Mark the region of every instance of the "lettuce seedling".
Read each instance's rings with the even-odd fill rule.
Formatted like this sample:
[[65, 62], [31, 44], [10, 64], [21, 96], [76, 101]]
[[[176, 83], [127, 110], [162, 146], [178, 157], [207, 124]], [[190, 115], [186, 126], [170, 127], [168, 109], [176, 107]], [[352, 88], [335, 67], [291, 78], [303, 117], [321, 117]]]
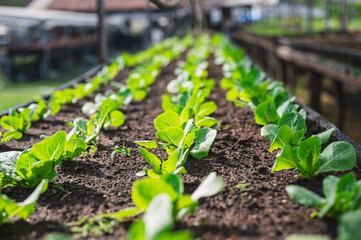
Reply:
[[361, 210], [361, 180], [357, 182], [355, 175], [351, 173], [349, 173], [340, 178], [332, 175], [326, 177], [323, 181], [323, 193], [325, 197], [322, 197], [314, 193], [303, 187], [295, 185], [290, 185], [285, 188], [289, 196], [295, 201], [303, 205], [310, 206], [317, 206], [320, 210], [317, 215], [321, 218], [327, 216], [339, 219], [343, 213], [350, 212], [357, 210]]
[[161, 160], [145, 149], [139, 148], [141, 155], [155, 168], [150, 170], [144, 168], [143, 170], [145, 174], [155, 177], [158, 175], [170, 173], [186, 173], [184, 166], [185, 163], [189, 154], [199, 159], [208, 155], [211, 145], [215, 138], [217, 131], [210, 128], [202, 128], [194, 125], [194, 120], [190, 119], [184, 129], [181, 126], [181, 121], [179, 116], [175, 112], [169, 111], [159, 115], [155, 120], [155, 126], [158, 131], [155, 136], [167, 143], [163, 143], [154, 141], [142, 141], [134, 142], [141, 146], [153, 149], [160, 146], [168, 152], [168, 160]]
[[67, 88], [63, 90], [58, 90], [53, 93], [50, 97], [50, 114], [53, 115], [57, 113], [61, 110], [62, 106], [73, 101], [74, 95], [74, 89], [70, 88]]
[[8, 132], [4, 132], [3, 136], [0, 142], [0, 143], [4, 143], [10, 140], [15, 139], [20, 139], [22, 137], [22, 133], [21, 133], [17, 131], [6, 131]]
[[89, 146], [80, 138], [76, 134], [71, 133], [67, 136], [66, 132], [60, 131], [51, 136], [44, 138], [41, 142], [36, 144], [30, 149], [26, 150], [23, 152], [12, 151], [8, 152], [0, 153], [0, 184], [1, 188], [8, 186], [12, 186], [18, 183], [25, 187], [32, 187], [38, 184], [43, 179], [52, 180], [56, 175], [54, 168], [56, 164], [60, 164], [63, 159], [70, 160], [84, 152]]
[[19, 139], [21, 138], [23, 133], [31, 126], [31, 121], [35, 112], [36, 112], [36, 109], [24, 108], [19, 112], [12, 110], [9, 111], [9, 115], [2, 116], [0, 120], [0, 125], [5, 129], [10, 131], [5, 132], [1, 141], [2, 143], [8, 141], [12, 139]]
[[278, 121], [278, 125], [274, 124], [270, 124], [265, 126], [261, 129], [261, 135], [265, 137], [271, 141], [271, 145], [269, 151], [272, 152], [273, 150], [282, 148], [287, 145], [294, 147], [298, 145], [303, 138], [307, 130], [306, 125], [306, 117], [305, 113], [302, 109], [300, 112], [292, 112], [284, 114]]
[[7, 151], [9, 152], [4, 152], [0, 153], [0, 187], [2, 188], [11, 187], [17, 184], [21, 179], [17, 174], [16, 171], [16, 162], [22, 153], [23, 152], [13, 151]]
[[176, 219], [182, 218], [187, 214], [194, 211], [199, 199], [203, 197], [209, 197], [218, 193], [224, 187], [224, 181], [219, 177], [217, 177], [215, 172], [212, 172], [191, 195], [187, 194], [183, 194], [184, 190], [183, 184], [180, 175], [166, 174], [157, 179], [151, 178], [144, 178], [136, 181], [133, 186], [132, 199], [137, 208], [145, 211], [154, 197], [163, 193], [168, 195], [178, 208], [172, 213]]
[[16, 171], [18, 176], [22, 179], [20, 183], [25, 187], [32, 187], [38, 184], [42, 179], [53, 180], [56, 175], [54, 168], [56, 164], [60, 164], [62, 160], [62, 155], [64, 151], [66, 144], [67, 133], [63, 131], [60, 131], [45, 139], [41, 142], [34, 145], [30, 150], [26, 150], [19, 158], [16, 162]]
[[286, 237], [285, 240], [330, 240], [332, 239], [327, 236], [321, 235], [302, 234], [291, 234]]
[[31, 194], [28, 198], [26, 198], [23, 202], [17, 203], [13, 201], [6, 196], [0, 194], [0, 225], [1, 225], [7, 222], [12, 222], [10, 221], [14, 218], [12, 217], [18, 217], [23, 219], [23, 221], [27, 219], [29, 215], [33, 213], [35, 209], [35, 204], [41, 194], [46, 191], [48, 185], [46, 181], [47, 180], [42, 180], [36, 188]]
[[[104, 109], [102, 108], [97, 114], [92, 116], [90, 120], [83, 118], [79, 117], [74, 119], [73, 123], [69, 122], [70, 121], [65, 121], [69, 126], [73, 128], [68, 135], [68, 140], [71, 136], [75, 135], [83, 140], [87, 144], [91, 144], [95, 146], [97, 141], [99, 132], [104, 127], [108, 126], [113, 123], [116, 124], [125, 122], [124, 121], [123, 115], [120, 111], [114, 111], [116, 114], [109, 116], [109, 112], [108, 109]], [[120, 112], [120, 115], [115, 115]]]
[[[69, 126], [73, 128], [69, 134], [67, 135], [70, 136], [76, 135], [74, 136], [79, 137], [87, 144], [91, 144], [96, 145], [96, 142], [98, 138], [98, 135], [101, 129], [101, 126], [97, 125], [96, 124], [95, 118], [91, 118], [90, 120], [84, 118], [78, 117], [79, 118], [75, 118], [73, 122], [65, 121]], [[103, 125], [105, 125], [104, 124], [106, 117], [105, 115], [102, 123], [99, 124]]]
[[191, 119], [195, 119], [195, 126], [207, 127], [211, 127], [216, 124], [220, 124], [220, 121], [208, 116], [217, 110], [217, 105], [212, 101], [204, 102], [205, 98], [209, 95], [214, 85], [207, 85], [210, 87], [200, 89], [196, 88], [196, 89], [192, 94], [187, 91], [182, 92], [181, 96], [172, 99], [168, 94], [163, 95], [163, 99], [162, 106], [165, 112], [171, 111], [177, 113], [179, 116], [182, 124], [184, 125]]
[[195, 191], [191, 195], [187, 194], [183, 194], [184, 190], [183, 183], [179, 175], [164, 175], [158, 179], [147, 178], [138, 180], [133, 184], [132, 198], [137, 208], [145, 211], [145, 215], [139, 220], [132, 224], [128, 239], [164, 239], [165, 236], [176, 236], [180, 234], [184, 235], [184, 232], [176, 233], [170, 233], [171, 230], [175, 221], [184, 217], [195, 210], [198, 204], [199, 199], [201, 198], [213, 196], [220, 192], [224, 185], [224, 182], [221, 178], [217, 177], [215, 172], [211, 172]]
[[124, 116], [122, 112], [118, 110], [122, 104], [123, 100], [122, 96], [120, 97], [112, 92], [108, 97], [98, 94], [95, 99], [95, 103], [89, 102], [85, 104], [82, 109], [83, 113], [89, 115], [93, 114], [92, 119], [99, 123], [102, 121], [98, 121], [104, 119], [104, 123], [101, 125], [100, 129], [110, 126], [116, 127], [121, 126], [124, 122]]
[[82, 153], [88, 149], [88, 146], [84, 140], [76, 135], [76, 134], [71, 135], [71, 137], [68, 133], [67, 141], [66, 142], [64, 151], [62, 156], [64, 160], [68, 160], [68, 161], [72, 160], [76, 157], [81, 155]]
[[132, 224], [129, 231], [128, 240], [144, 239], [148, 239], [150, 240], [155, 239], [159, 240], [164, 239], [192, 240], [191, 233], [188, 231], [183, 231], [171, 232], [174, 224], [173, 211], [173, 206], [172, 202], [170, 198], [167, 194], [160, 194], [155, 196], [149, 205], [149, 206], [143, 217]]
[[32, 119], [35, 120], [42, 120], [48, 117], [50, 113], [50, 109], [49, 111], [48, 108], [46, 101], [41, 98], [35, 98], [34, 100], [36, 103], [29, 106], [30, 109], [35, 109], [35, 112]]
[[286, 187], [286, 191], [291, 198], [302, 205], [319, 207], [320, 211], [316, 214], [321, 218], [327, 216], [335, 218], [339, 221], [338, 228], [338, 238], [341, 240], [347, 240], [360, 239], [361, 237], [360, 227], [361, 221], [361, 180], [357, 181], [355, 175], [352, 173], [348, 173], [340, 178], [332, 175], [326, 177], [323, 181], [323, 193], [325, 197], [322, 197], [303, 187], [295, 185], [290, 185]]
[[[321, 153], [321, 144], [327, 141], [332, 131], [328, 131], [319, 135], [315, 135], [302, 141], [297, 147], [293, 147], [290, 145], [285, 145], [281, 151], [277, 156], [272, 171], [273, 172], [285, 169], [296, 169], [302, 177], [309, 179], [318, 174], [333, 171], [344, 171], [352, 169], [356, 162], [356, 153], [353, 147], [349, 143], [341, 141], [332, 143], [327, 146], [325, 150]], [[324, 135], [324, 139], [320, 138]]]
[[[173, 226], [172, 222], [184, 217], [188, 214], [196, 210], [197, 205], [200, 198], [211, 197], [221, 191], [224, 185], [224, 181], [214, 173], [209, 174], [192, 195], [184, 194], [184, 186], [180, 176], [171, 174], [161, 176], [159, 179], [145, 178], [138, 180], [133, 184], [132, 199], [136, 206], [123, 209], [117, 212], [103, 213], [99, 214], [92, 218], [84, 217], [75, 222], [69, 223], [70, 231], [88, 236], [90, 234], [99, 236], [104, 232], [109, 232], [121, 222], [125, 221], [144, 212], [148, 212], [147, 216], [152, 212], [156, 211], [153, 200], [157, 202], [156, 198], [161, 195], [163, 196], [167, 195], [171, 200], [170, 204], [172, 209], [171, 215], [167, 212], [160, 211], [159, 218], [164, 214], [167, 214], [167, 220], [154, 227], [161, 229], [166, 225]], [[188, 234], [179, 232], [173, 233], [169, 231], [164, 232], [160, 230], [155, 239], [178, 239], [183, 240], [183, 236], [188, 236]], [[136, 225], [138, 221], [144, 224], [143, 219], [134, 222], [129, 232], [129, 238], [134, 235], [135, 239], [145, 239], [140, 233], [144, 231], [144, 226], [138, 229]], [[167, 238], [170, 236], [177, 236], [177, 238]], [[167, 208], [169, 211], [169, 204]], [[149, 224], [148, 220], [145, 221]]]
[[[293, 112], [296, 112], [299, 107], [298, 105], [291, 104], [294, 99], [294, 98], [289, 99], [288, 97], [288, 93], [286, 91], [282, 91], [279, 93], [273, 98], [271, 100], [265, 101], [259, 104], [255, 109], [255, 119], [257, 124], [264, 125], [273, 124], [277, 124], [280, 119], [285, 114]], [[304, 110], [301, 111], [304, 112]]]
[[148, 86], [154, 83], [155, 79], [160, 73], [160, 68], [166, 65], [173, 59], [179, 56], [182, 51], [184, 51], [185, 47], [182, 43], [176, 47], [163, 51], [162, 54], [152, 56], [149, 60], [131, 71], [128, 78], [127, 83], [127, 87], [132, 93], [132, 97], [136, 100], [143, 100], [146, 96], [148, 92]]
[[109, 111], [118, 110], [121, 106], [123, 102], [123, 97], [119, 97], [116, 93], [110, 92], [105, 96], [101, 94], [100, 93], [95, 96], [94, 103], [92, 102], [88, 102], [84, 104], [82, 108], [82, 112], [87, 115], [91, 115], [97, 112], [102, 108], [105, 108], [106, 105], [109, 110]]
[[62, 157], [66, 144], [66, 132], [60, 131], [55, 134], [34, 145], [31, 149], [26, 150], [23, 152], [12, 151], [8, 152], [0, 153], [0, 178], [1, 188], [8, 186], [12, 186], [19, 183], [24, 187], [28, 188], [33, 187], [38, 184], [44, 179], [51, 180], [57, 175], [54, 169], [55, 165], [61, 163]]
[[339, 218], [338, 233], [338, 239], [341, 240], [346, 240], [361, 239], [361, 233], [360, 229], [361, 223], [361, 209], [358, 209], [354, 211], [349, 211], [341, 215], [340, 220]]

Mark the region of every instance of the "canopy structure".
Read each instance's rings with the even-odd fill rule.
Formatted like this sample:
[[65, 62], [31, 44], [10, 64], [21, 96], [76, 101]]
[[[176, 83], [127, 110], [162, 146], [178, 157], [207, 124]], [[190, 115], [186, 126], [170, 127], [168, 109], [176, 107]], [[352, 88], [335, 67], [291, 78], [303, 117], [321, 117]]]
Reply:
[[[6, 7], [2, 6], [0, 8], [0, 20], [7, 25], [16, 25], [20, 22], [22, 27], [29, 27], [33, 25], [37, 25], [41, 22], [45, 23], [46, 27], [67, 26], [97, 26], [97, 15], [94, 13], [77, 12], [67, 11], [53, 10], [37, 8]], [[122, 25], [125, 21], [125, 16], [117, 14], [111, 17], [107, 18], [107, 24], [114, 25]]]
[[205, 3], [207, 7], [232, 7], [243, 6], [262, 5], [260, 6], [274, 5], [279, 3], [279, 0], [225, 0], [221, 1], [217, 0], [209, 0], [204, 2], [207, 2]]
[[[59, 0], [51, 0], [49, 4], [45, 7], [48, 9], [61, 10], [71, 11], [90, 12], [95, 12], [97, 8], [97, 0], [73, 0], [69, 1]], [[109, 0], [104, 0], [104, 7], [107, 13], [111, 12], [134, 11], [142, 11], [146, 9], [148, 4], [147, 1], [149, 0], [133, 0], [129, 1]], [[150, 4], [151, 9], [157, 9], [156, 5]]]
[[27, 8], [14, 7], [0, 7], [0, 18], [22, 19], [23, 20], [25, 19], [43, 21], [48, 21], [50, 20], [54, 22], [58, 21], [59, 22], [73, 23], [77, 25], [81, 24], [88, 25], [96, 25], [97, 21], [96, 14], [92, 13], [84, 13], [64, 11]]

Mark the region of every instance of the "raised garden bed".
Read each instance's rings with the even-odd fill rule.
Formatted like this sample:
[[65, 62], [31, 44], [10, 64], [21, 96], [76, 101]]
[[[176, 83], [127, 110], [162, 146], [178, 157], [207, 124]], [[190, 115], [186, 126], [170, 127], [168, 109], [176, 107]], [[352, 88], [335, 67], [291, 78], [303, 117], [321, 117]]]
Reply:
[[[181, 175], [185, 185], [185, 193], [192, 193], [210, 172], [215, 172], [225, 181], [225, 187], [218, 195], [200, 200], [197, 210], [176, 223], [175, 230], [191, 229], [195, 236], [204, 239], [283, 239], [291, 234], [317, 234], [329, 236], [332, 240], [337, 238], [337, 221], [327, 217], [322, 219], [309, 217], [317, 208], [303, 206], [290, 199], [285, 190], [286, 186], [290, 184], [300, 185], [322, 195], [322, 179], [329, 174], [321, 174], [309, 180], [299, 178], [295, 170], [287, 170], [271, 173], [277, 151], [269, 153], [270, 141], [260, 135], [261, 126], [256, 123], [253, 111], [248, 108], [241, 108], [226, 100], [226, 91], [219, 86], [223, 77], [222, 66], [214, 64], [214, 57], [212, 53], [208, 60], [209, 66], [208, 78], [213, 78], [216, 84], [207, 100], [215, 102], [218, 107], [212, 117], [222, 121], [208, 156], [199, 160], [190, 155], [185, 165], [188, 175]], [[154, 119], [163, 112], [161, 95], [167, 92], [167, 84], [176, 77], [174, 73], [178, 60], [186, 60], [186, 52], [178, 59], [174, 60], [162, 70], [144, 100], [134, 102], [121, 108], [126, 120], [121, 127], [113, 127], [100, 131], [96, 152], [75, 158], [74, 161], [63, 161], [61, 165], [56, 166], [57, 175], [49, 186], [47, 191], [41, 195], [36, 205], [36, 211], [26, 220], [0, 226], [0, 239], [42, 239], [46, 233], [53, 232], [70, 233], [65, 224], [75, 221], [80, 217], [93, 216], [100, 213], [117, 211], [133, 206], [131, 195], [133, 183], [139, 178], [136, 174], [145, 166], [150, 166], [138, 151], [136, 140], [153, 140], [157, 131], [154, 127]], [[96, 93], [92, 93], [89, 97], [84, 98], [73, 104], [64, 105], [60, 112], [45, 119], [33, 123], [21, 139], [8, 141], [0, 146], [0, 152], [15, 150], [22, 151], [41, 141], [38, 137], [42, 134], [49, 136], [61, 130], [70, 131], [71, 129], [63, 120], [73, 120], [76, 116], [87, 117], [80, 111], [85, 102], [94, 101]], [[112, 232], [99, 237], [99, 239], [125, 239], [134, 218], [118, 225]], [[313, 112], [307, 122], [307, 137], [324, 131], [325, 123], [319, 124]], [[20, 201], [26, 198], [32, 191], [18, 186], [6, 193], [10, 198]], [[111, 160], [115, 145], [130, 147], [130, 157], [118, 153]], [[115, 77], [114, 82], [124, 83], [132, 68], [127, 67]], [[355, 145], [358, 156], [357, 163], [353, 170], [359, 180], [361, 176], [359, 169], [361, 165], [359, 146]], [[117, 91], [109, 83], [99, 88], [99, 92], [110, 90]], [[331, 137], [331, 141], [344, 140], [345, 136], [338, 132], [335, 136]], [[163, 150], [157, 149], [152, 152], [165, 157]], [[342, 172], [335, 175], [342, 176]]]

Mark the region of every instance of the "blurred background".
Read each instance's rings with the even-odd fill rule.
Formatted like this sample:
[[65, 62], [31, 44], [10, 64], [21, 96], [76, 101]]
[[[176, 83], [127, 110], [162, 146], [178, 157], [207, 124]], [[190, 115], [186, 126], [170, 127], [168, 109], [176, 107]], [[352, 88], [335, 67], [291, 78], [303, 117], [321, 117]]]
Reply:
[[355, 0], [133, 0], [129, 1], [119, 0], [0, 0], [0, 112], [30, 100], [35, 96], [49, 93], [61, 85], [82, 75], [100, 64], [110, 61], [120, 53], [127, 52], [135, 53], [169, 36], [186, 34], [190, 31], [218, 31], [228, 34], [235, 42], [244, 47], [248, 56], [271, 77], [284, 82], [290, 92], [296, 95], [298, 99], [319, 112], [357, 142], [361, 143], [361, 50], [361, 0]]

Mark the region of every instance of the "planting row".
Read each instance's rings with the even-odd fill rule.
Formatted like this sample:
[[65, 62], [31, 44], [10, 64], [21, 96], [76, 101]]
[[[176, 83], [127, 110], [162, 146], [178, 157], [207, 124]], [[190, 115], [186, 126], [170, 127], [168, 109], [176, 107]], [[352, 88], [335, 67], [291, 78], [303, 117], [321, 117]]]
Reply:
[[[85, 105], [84, 109], [92, 114], [89, 120], [84, 118], [76, 118], [73, 122], [65, 121], [73, 128], [68, 134], [64, 131], [60, 131], [49, 137], [41, 136], [42, 142], [36, 144], [31, 148], [22, 152], [14, 151], [0, 153], [0, 183], [1, 189], [9, 189], [18, 184], [27, 189], [38, 185], [34, 192], [23, 203], [15, 203], [3, 195], [1, 207], [2, 217], [0, 224], [11, 220], [14, 215], [25, 219], [34, 211], [35, 203], [40, 194], [46, 190], [47, 186], [46, 180], [52, 181], [56, 175], [55, 165], [61, 164], [62, 160], [71, 160], [88, 150], [95, 150], [96, 143], [100, 130], [108, 126], [121, 126], [124, 122], [124, 116], [118, 109], [124, 104], [129, 104], [132, 99], [143, 99], [146, 95], [147, 87], [154, 82], [155, 78], [159, 73], [159, 68], [166, 65], [182, 53], [193, 40], [189, 37], [179, 40], [175, 38], [169, 39], [146, 51], [133, 56], [125, 55], [121, 56], [108, 67], [104, 67], [88, 84], [80, 84], [74, 89], [69, 88], [61, 91], [57, 91], [51, 96], [48, 110], [44, 99], [18, 112], [11, 110], [9, 116], [1, 117], [1, 126], [10, 130], [4, 133], [2, 144], [15, 136], [15, 140], [21, 137], [23, 131], [29, 128], [32, 120], [37, 119], [42, 119], [49, 114], [58, 113], [64, 104], [69, 103], [88, 95], [98, 89], [100, 85], [110, 81], [125, 65], [132, 66], [140, 62], [147, 60], [132, 71], [127, 81], [127, 85], [122, 87], [118, 93], [111, 93], [106, 97], [98, 94], [94, 106]], [[171, 51], [165, 49], [174, 46]], [[21, 131], [18, 131], [22, 124], [27, 125], [21, 127]], [[156, 53], [163, 50], [162, 54]], [[54, 105], [58, 106], [55, 111]], [[144, 79], [149, 80], [144, 83]]]
[[[199, 198], [212, 196], [216, 194], [222, 189], [224, 184], [222, 179], [216, 176], [214, 172], [209, 175], [192, 194], [183, 194], [184, 188], [180, 174], [188, 174], [184, 166], [187, 161], [189, 154], [198, 159], [207, 156], [217, 132], [212, 126], [219, 124], [219, 121], [208, 116], [218, 108], [214, 102], [206, 102], [205, 100], [211, 92], [215, 84], [214, 80], [207, 78], [207, 60], [211, 52], [212, 43], [208, 36], [201, 36], [195, 41], [194, 46], [188, 53], [186, 62], [179, 62], [176, 72], [177, 78], [169, 83], [167, 89], [171, 92], [162, 96], [162, 106], [165, 112], [160, 114], [154, 121], [154, 126], [157, 131], [156, 137], [163, 141], [153, 140], [137, 141], [140, 153], [153, 168], [149, 169], [144, 167], [142, 171], [137, 173], [137, 176], [149, 176], [133, 183], [132, 200], [136, 206], [116, 212], [100, 214], [92, 218], [85, 220], [81, 219], [77, 222], [70, 224], [73, 232], [82, 234], [82, 238], [89, 235], [89, 226], [99, 232], [110, 232], [120, 222], [145, 212], [143, 216], [132, 224], [129, 231], [128, 239], [167, 239], [171, 238], [182, 239], [192, 239], [190, 232], [186, 231], [171, 232], [174, 222], [195, 211]], [[157, 156], [150, 151], [158, 147], [164, 149], [167, 155], [166, 159]], [[113, 227], [109, 227], [111, 221]]]
[[[287, 169], [295, 169], [301, 178], [309, 179], [319, 174], [334, 171], [349, 171], [356, 165], [356, 154], [354, 148], [349, 143], [342, 141], [330, 143], [321, 152], [322, 146], [328, 142], [334, 129], [329, 129], [324, 132], [305, 138], [306, 129], [306, 111], [293, 103], [295, 99], [278, 83], [269, 79], [257, 68], [253, 66], [247, 58], [243, 56], [243, 51], [236, 48], [227, 39], [220, 35], [219, 40], [224, 46], [216, 52], [216, 63], [223, 64], [224, 78], [220, 85], [227, 90], [227, 100], [232, 101], [238, 106], [246, 106], [254, 110], [256, 124], [264, 125], [260, 134], [271, 141], [270, 152], [281, 149], [276, 158], [271, 173]], [[361, 233], [358, 228], [361, 223], [361, 181], [357, 181], [354, 173], [349, 173], [340, 178], [332, 175], [326, 177], [323, 182], [323, 188], [324, 198], [300, 186], [290, 185], [286, 187], [287, 194], [294, 200], [306, 206], [316, 206], [321, 210], [316, 215], [321, 218], [326, 215], [339, 220], [339, 239], [361, 239]]]

